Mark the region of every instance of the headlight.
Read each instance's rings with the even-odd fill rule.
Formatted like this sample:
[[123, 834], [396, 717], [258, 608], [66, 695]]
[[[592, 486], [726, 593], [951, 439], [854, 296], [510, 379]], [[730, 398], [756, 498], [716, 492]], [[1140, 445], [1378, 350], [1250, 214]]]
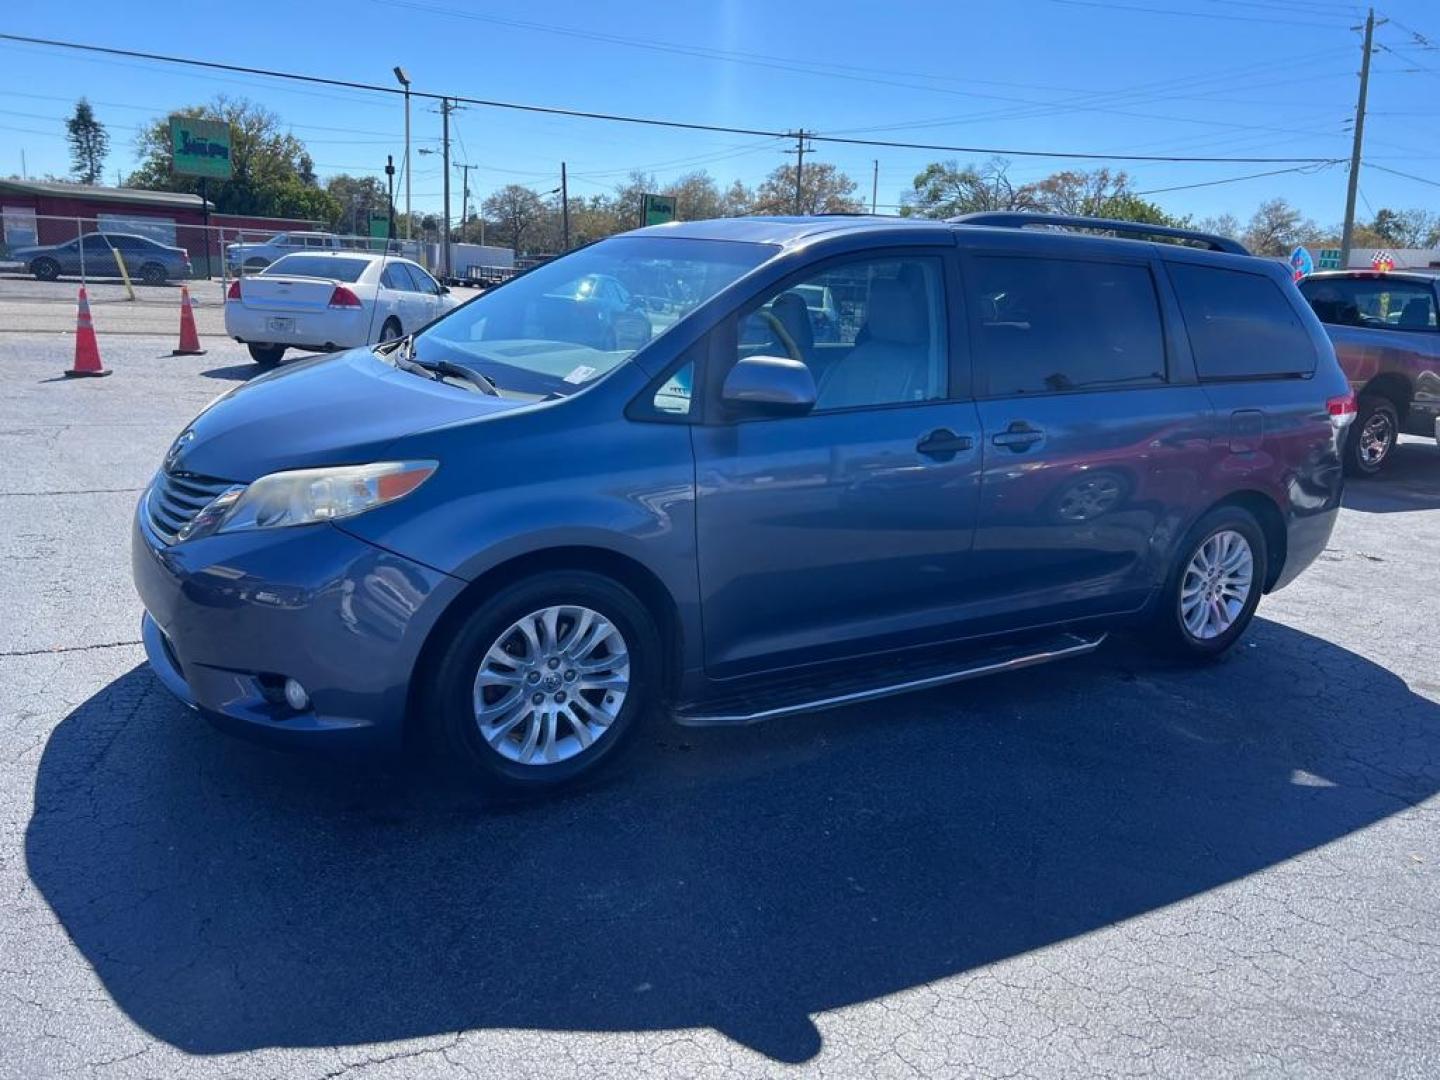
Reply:
[[406, 496], [431, 476], [438, 465], [433, 461], [402, 461], [277, 472], [262, 477], [247, 486], [228, 489], [205, 508], [177, 534], [180, 540], [244, 529], [285, 527], [348, 518]]

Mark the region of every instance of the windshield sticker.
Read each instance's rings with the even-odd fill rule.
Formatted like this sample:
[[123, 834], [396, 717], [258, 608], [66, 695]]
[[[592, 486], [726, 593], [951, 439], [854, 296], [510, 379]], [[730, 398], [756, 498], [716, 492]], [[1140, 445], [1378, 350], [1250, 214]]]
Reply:
[[563, 381], [574, 384], [580, 384], [585, 382], [591, 378], [596, 374], [596, 369], [590, 366], [584, 365], [580, 365], [573, 369], [570, 373], [565, 376]]

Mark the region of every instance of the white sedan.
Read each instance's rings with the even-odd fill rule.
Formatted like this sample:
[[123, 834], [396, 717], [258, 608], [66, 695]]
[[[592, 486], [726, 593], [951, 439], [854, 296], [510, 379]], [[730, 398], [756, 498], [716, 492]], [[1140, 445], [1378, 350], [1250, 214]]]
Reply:
[[396, 339], [417, 330], [461, 302], [416, 262], [376, 252], [292, 253], [276, 260], [261, 273], [232, 281], [224, 308], [226, 334], [247, 345], [252, 359], [263, 366], [274, 366], [288, 348], [336, 350]]

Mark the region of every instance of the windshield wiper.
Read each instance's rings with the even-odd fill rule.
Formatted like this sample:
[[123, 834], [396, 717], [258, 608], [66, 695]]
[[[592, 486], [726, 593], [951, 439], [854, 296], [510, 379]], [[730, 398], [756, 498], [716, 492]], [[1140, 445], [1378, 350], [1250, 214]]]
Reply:
[[397, 368], [441, 382], [446, 378], [455, 378], [465, 381], [484, 394], [491, 396], [501, 396], [498, 387], [488, 376], [476, 369], [460, 363], [444, 359], [426, 362], [414, 359], [414, 335], [410, 334], [399, 340], [388, 355]]
[[431, 361], [410, 360], [409, 362], [425, 370], [436, 374], [436, 378], [447, 377], [457, 378], [469, 383], [490, 396], [501, 396], [498, 387], [488, 376], [473, 367], [451, 360], [441, 358]]

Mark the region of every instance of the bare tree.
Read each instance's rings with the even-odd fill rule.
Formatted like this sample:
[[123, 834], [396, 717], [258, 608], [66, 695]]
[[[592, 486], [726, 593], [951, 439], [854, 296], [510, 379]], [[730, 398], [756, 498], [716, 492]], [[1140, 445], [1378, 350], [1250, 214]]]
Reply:
[[1034, 209], [1028, 189], [1016, 187], [1008, 176], [1009, 162], [996, 156], [980, 166], [968, 164], [962, 168], [955, 160], [930, 163], [913, 181], [914, 190], [902, 196], [902, 214], [938, 218], [946, 218], [974, 212]]
[[526, 251], [526, 240], [538, 231], [547, 213], [547, 208], [539, 195], [524, 186], [513, 184], [500, 189], [485, 199], [482, 208], [487, 221], [493, 222], [494, 239], [501, 244], [512, 247], [517, 253]]
[[[830, 213], [859, 213], [865, 206], [853, 196], [858, 184], [832, 163], [814, 162], [804, 165], [802, 176], [798, 212], [807, 215]], [[772, 171], [760, 185], [755, 212], [770, 214], [787, 214], [796, 212], [796, 165], [784, 165]]]

